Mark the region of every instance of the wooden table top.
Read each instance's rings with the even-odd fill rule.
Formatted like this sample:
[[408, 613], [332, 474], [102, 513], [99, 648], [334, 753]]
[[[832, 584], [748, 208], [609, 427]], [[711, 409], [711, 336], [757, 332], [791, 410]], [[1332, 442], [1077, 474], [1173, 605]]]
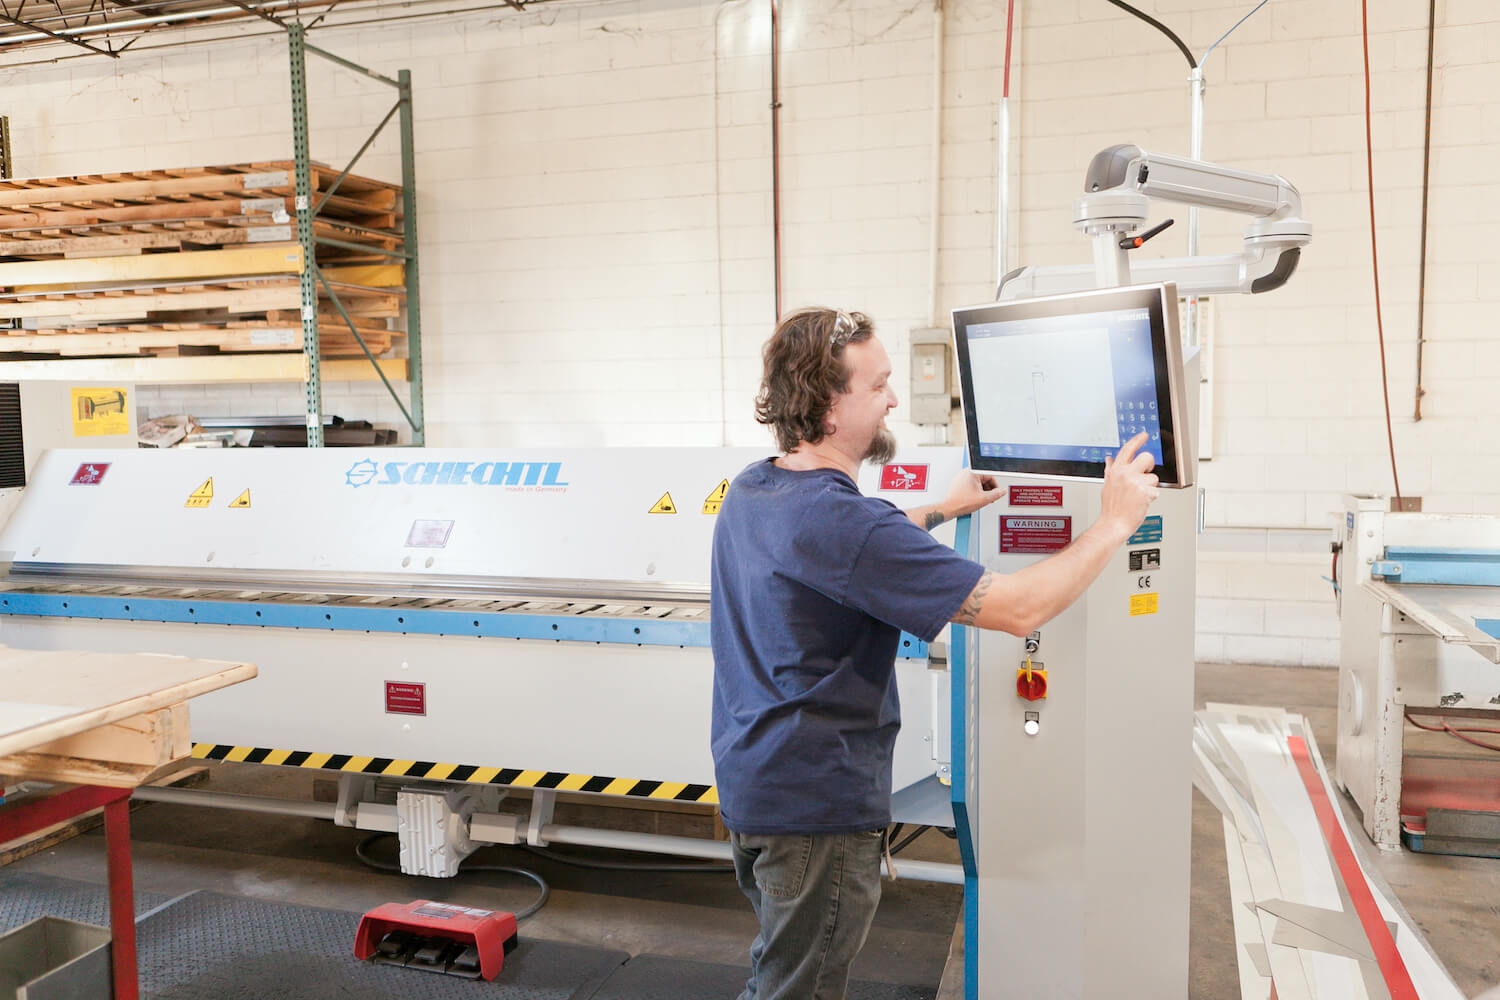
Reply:
[[22, 650], [0, 646], [0, 758], [137, 715], [157, 710], [256, 676], [257, 668], [252, 664], [164, 655]]

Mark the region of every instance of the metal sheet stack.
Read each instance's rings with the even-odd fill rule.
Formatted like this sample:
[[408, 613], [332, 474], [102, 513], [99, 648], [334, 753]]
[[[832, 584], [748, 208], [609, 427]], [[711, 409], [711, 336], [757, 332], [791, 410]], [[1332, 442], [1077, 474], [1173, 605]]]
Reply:
[[[0, 360], [51, 356], [172, 356], [227, 352], [300, 352], [303, 346], [300, 277], [305, 262], [296, 231], [293, 166], [290, 161], [0, 181], [0, 321], [16, 321], [0, 333]], [[318, 244], [316, 261], [374, 355], [387, 354], [404, 333], [392, 323], [400, 314], [404, 290], [403, 268], [378, 251], [401, 251], [403, 244], [401, 187], [363, 177], [345, 175], [314, 220], [314, 235], [342, 245]], [[322, 357], [361, 357], [363, 352], [320, 284], [319, 328]], [[333, 188], [339, 172], [317, 164], [312, 172], [314, 206]]]

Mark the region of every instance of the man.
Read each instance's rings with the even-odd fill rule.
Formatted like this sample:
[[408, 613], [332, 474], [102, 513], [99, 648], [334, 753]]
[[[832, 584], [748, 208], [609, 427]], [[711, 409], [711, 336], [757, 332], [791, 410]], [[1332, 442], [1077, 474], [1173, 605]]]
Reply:
[[712, 740], [723, 822], [729, 830], [737, 877], [761, 924], [751, 951], [752, 975], [740, 1000], [840, 1000], [879, 901], [883, 831], [888, 825], [893, 745], [901, 722], [893, 665], [902, 629], [931, 642], [948, 621], [1025, 636], [1073, 603], [1140, 523], [1158, 491], [1143, 433], [1126, 444], [1107, 469], [1100, 518], [1066, 549], [1011, 576], [989, 572], [926, 534], [945, 520], [978, 510], [1003, 495], [992, 478], [963, 472], [940, 503], [904, 512], [882, 499], [864, 497], [855, 486], [862, 461], [887, 462], [896, 445], [883, 420], [897, 404], [887, 354], [863, 314], [810, 308], [785, 318], [766, 345], [756, 419], [774, 429], [782, 456], [750, 465], [734, 480], [717, 520], [713, 548], [711, 632], [715, 664]]

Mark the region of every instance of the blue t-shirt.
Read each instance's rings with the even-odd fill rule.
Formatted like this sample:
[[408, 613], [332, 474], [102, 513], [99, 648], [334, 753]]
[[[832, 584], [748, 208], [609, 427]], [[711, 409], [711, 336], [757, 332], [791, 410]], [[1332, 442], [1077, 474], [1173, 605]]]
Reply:
[[902, 629], [931, 642], [951, 618], [983, 574], [983, 568], [935, 540], [887, 500], [863, 496], [848, 476], [839, 470], [786, 471], [767, 460], [750, 465], [735, 478], [718, 516], [713, 543], [711, 629], [715, 668], [711, 739], [724, 825], [741, 834], [849, 833], [885, 827], [890, 821], [892, 758], [900, 717], [894, 662]]

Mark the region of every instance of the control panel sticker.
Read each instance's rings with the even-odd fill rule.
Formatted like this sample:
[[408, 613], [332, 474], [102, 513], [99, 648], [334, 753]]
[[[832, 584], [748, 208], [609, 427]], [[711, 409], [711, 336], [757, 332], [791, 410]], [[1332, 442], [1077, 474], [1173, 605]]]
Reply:
[[1353, 539], [1354, 531], [1355, 517], [1353, 512], [1346, 512], [1345, 519], [1345, 537], [1349, 539]]
[[1130, 551], [1128, 556], [1130, 573], [1161, 569], [1161, 550], [1157, 548]]
[[1071, 516], [1052, 516], [1046, 517], [1028, 516], [1022, 517], [1000, 517], [1000, 532], [999, 551], [1003, 553], [1040, 554], [1056, 552], [1066, 547], [1072, 540]]
[[71, 388], [73, 437], [120, 435], [133, 433], [127, 413], [127, 391], [123, 388]]
[[661, 497], [650, 509], [647, 513], [656, 514], [675, 514], [678, 512], [669, 492], [665, 492]]
[[1147, 544], [1160, 542], [1163, 537], [1163, 521], [1160, 515], [1147, 516], [1133, 535], [1128, 539], [1127, 544], [1132, 545]]
[[185, 508], [207, 508], [213, 499], [214, 493], [212, 476], [191, 493], [185, 504]]
[[385, 711], [389, 714], [425, 715], [425, 683], [418, 683], [385, 681]]
[[235, 509], [247, 509], [251, 508], [251, 500], [250, 491], [247, 487], [229, 506]]
[[414, 914], [445, 919], [451, 919], [458, 917], [486, 918], [494, 915], [494, 911], [433, 902], [429, 901], [411, 911]]
[[1159, 594], [1155, 592], [1131, 595], [1129, 603], [1129, 613], [1131, 617], [1158, 614]]
[[111, 463], [84, 463], [79, 466], [70, 481], [70, 485], [99, 485]]
[[879, 490], [884, 491], [925, 491], [927, 487], [929, 464], [911, 464], [901, 465], [887, 464], [882, 467]]
[[406, 547], [429, 548], [445, 548], [455, 524], [454, 520], [428, 520], [418, 519], [413, 522], [406, 541]]
[[702, 509], [703, 515], [715, 515], [719, 513], [722, 503], [726, 497], [729, 487], [729, 482], [726, 478], [721, 481], [705, 499]]
[[1010, 506], [1063, 506], [1063, 486], [1010, 485], [1009, 489], [1008, 502]]

